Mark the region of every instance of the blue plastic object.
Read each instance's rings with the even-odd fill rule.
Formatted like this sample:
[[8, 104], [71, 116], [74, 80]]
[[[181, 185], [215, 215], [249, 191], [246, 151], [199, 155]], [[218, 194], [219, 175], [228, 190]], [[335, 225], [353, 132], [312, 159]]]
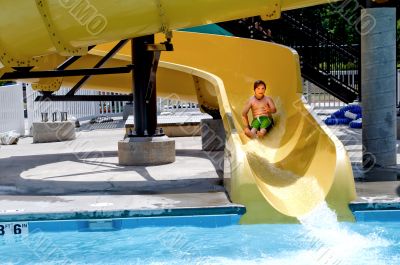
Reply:
[[352, 128], [361, 128], [363, 123], [354, 121], [352, 119], [348, 118], [344, 115], [346, 111], [350, 111], [352, 113], [357, 114], [356, 120], [360, 118], [362, 118], [362, 111], [361, 106], [357, 105], [348, 105], [336, 111], [329, 117], [324, 121], [326, 125], [341, 125], [348, 124]]
[[330, 125], [340, 125], [347, 124], [345, 125], [349, 124], [352, 120], [348, 118], [334, 118], [330, 117], [325, 120], [325, 124]]
[[362, 128], [362, 122], [357, 121], [354, 121], [350, 122], [349, 126], [351, 127], [349, 128]]

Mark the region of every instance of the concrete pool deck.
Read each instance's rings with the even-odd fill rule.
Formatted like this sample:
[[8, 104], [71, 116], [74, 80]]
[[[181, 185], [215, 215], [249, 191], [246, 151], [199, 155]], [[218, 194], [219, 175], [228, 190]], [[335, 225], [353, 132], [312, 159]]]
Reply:
[[[364, 180], [362, 164], [362, 133], [360, 129], [353, 129], [346, 126], [339, 126], [334, 131], [335, 133], [342, 142], [348, 152], [352, 164], [353, 172], [356, 182], [357, 199], [351, 204], [359, 204], [359, 207], [363, 205], [370, 208], [387, 208], [389, 204], [392, 205], [396, 204], [398, 209], [400, 209], [400, 181], [367, 182]], [[400, 141], [397, 141], [397, 163], [400, 164]], [[400, 170], [397, 166], [396, 168], [390, 169], [397, 173], [398, 179]]]
[[228, 199], [222, 184], [223, 171], [223, 152], [206, 152], [201, 150], [201, 137], [184, 137], [176, 138], [176, 160], [173, 164], [146, 167], [130, 166], [118, 166], [117, 142], [123, 138], [124, 128], [85, 130], [77, 132], [77, 139], [72, 141], [49, 143], [33, 144], [31, 137], [22, 138], [17, 145], [1, 146], [0, 153], [0, 218], [12, 215], [29, 216], [33, 214], [53, 213], [100, 212], [131, 211], [130, 215], [157, 215], [161, 210], [210, 208], [218, 214], [217, 208], [223, 212], [233, 212], [242, 211], [244, 207], [231, 203]]
[[[27, 220], [34, 218], [47, 219], [46, 214], [50, 214], [55, 218], [62, 219], [77, 218], [76, 213], [86, 213], [80, 218], [117, 216], [154, 216], [166, 214], [182, 214], [182, 210], [189, 214], [193, 209], [197, 213], [244, 213], [244, 207], [230, 202], [222, 183], [223, 171], [223, 152], [206, 152], [201, 150], [201, 137], [176, 137], [176, 162], [168, 165], [145, 167], [118, 166], [117, 142], [122, 139], [125, 132], [123, 120], [117, 120], [111, 123], [97, 124], [84, 124], [77, 132], [77, 140], [63, 142], [34, 144], [31, 137], [21, 138], [18, 145], [0, 146], [0, 220], [13, 219], [16, 215]], [[351, 205], [352, 209], [400, 209], [400, 181], [380, 182], [363, 182], [360, 176], [361, 152], [361, 130], [351, 129], [346, 126], [329, 127], [343, 143], [350, 156], [356, 181], [357, 198]], [[397, 159], [400, 163], [400, 152]]]
[[[362, 164], [362, 130], [350, 128], [346, 125], [336, 125], [332, 126], [328, 126], [343, 144], [347, 151], [352, 164], [353, 172], [355, 179], [357, 196], [356, 200], [351, 203], [351, 208], [360, 210], [365, 209], [400, 209], [400, 183], [399, 179], [400, 171], [400, 140], [397, 141], [397, 167], [390, 169], [397, 173], [398, 181], [371, 182], [367, 182], [364, 180]], [[323, 120], [337, 109], [318, 109], [316, 111], [318, 116]]]

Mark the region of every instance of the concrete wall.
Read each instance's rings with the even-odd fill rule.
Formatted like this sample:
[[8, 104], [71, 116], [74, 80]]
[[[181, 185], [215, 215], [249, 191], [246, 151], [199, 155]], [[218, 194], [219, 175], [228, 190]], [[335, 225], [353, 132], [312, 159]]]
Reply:
[[13, 85], [0, 87], [0, 133], [8, 131], [15, 130], [23, 136], [25, 132], [24, 123], [24, 117], [23, 94], [22, 84]]

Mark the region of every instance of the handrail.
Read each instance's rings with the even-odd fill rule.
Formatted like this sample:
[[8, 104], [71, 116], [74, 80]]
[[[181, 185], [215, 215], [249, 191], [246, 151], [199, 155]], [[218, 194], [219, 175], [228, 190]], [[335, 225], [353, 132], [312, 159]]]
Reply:
[[[361, 68], [360, 51], [348, 45], [341, 39], [335, 37], [327, 31], [315, 25], [307, 19], [300, 19], [291, 12], [283, 12], [280, 20], [274, 21], [263, 21], [257, 17], [249, 18], [230, 22], [220, 23], [220, 25], [237, 36], [279, 43], [296, 49], [301, 59], [302, 69], [302, 74], [304, 78], [314, 83], [319, 80], [318, 85], [322, 88], [336, 97], [346, 102], [350, 102], [360, 95], [360, 78]], [[356, 80], [345, 80], [340, 74], [345, 70], [349, 70], [349, 67], [358, 74]]]
[[[342, 81], [330, 73], [337, 71], [345, 70], [345, 63], [354, 63], [356, 70], [359, 69], [360, 62], [359, 58], [335, 42], [332, 36], [325, 37], [320, 34], [313, 31], [305, 25], [301, 24], [296, 21], [291, 19], [290, 16], [284, 15], [283, 18], [290, 22], [290, 27], [297, 31], [301, 32], [304, 38], [300, 38], [302, 43], [296, 47], [304, 63], [309, 65], [318, 70], [330, 75], [332, 79], [335, 79], [348, 89], [358, 93], [358, 87], [354, 86], [354, 87]], [[294, 40], [290, 38], [290, 33], [288, 38], [281, 38], [282, 44], [294, 47], [293, 46], [299, 39]]]
[[[315, 21], [310, 18], [310, 17], [303, 14], [303, 9], [301, 10], [294, 10], [290, 12], [281, 13], [283, 17], [284, 16], [293, 20], [300, 24], [305, 25], [318, 34], [324, 36], [328, 38], [332, 36], [332, 34], [330, 33], [318, 23], [320, 21], [315, 20]], [[347, 47], [346, 50], [351, 53], [357, 56], [358, 56], [359, 51], [351, 46], [352, 45], [348, 45], [348, 42], [344, 39], [339, 36], [335, 35], [335, 42], [339, 44]]]

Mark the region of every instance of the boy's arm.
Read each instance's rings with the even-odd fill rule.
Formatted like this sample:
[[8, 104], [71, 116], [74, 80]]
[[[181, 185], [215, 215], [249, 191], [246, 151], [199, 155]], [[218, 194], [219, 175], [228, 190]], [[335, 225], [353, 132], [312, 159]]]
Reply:
[[277, 109], [276, 111], [276, 107], [272, 99], [273, 98], [268, 97], [267, 100], [268, 108], [270, 113], [276, 113]]
[[246, 103], [242, 112], [242, 118], [243, 122], [246, 127], [249, 127], [248, 114], [249, 111], [251, 107], [251, 100], [248, 100]]

